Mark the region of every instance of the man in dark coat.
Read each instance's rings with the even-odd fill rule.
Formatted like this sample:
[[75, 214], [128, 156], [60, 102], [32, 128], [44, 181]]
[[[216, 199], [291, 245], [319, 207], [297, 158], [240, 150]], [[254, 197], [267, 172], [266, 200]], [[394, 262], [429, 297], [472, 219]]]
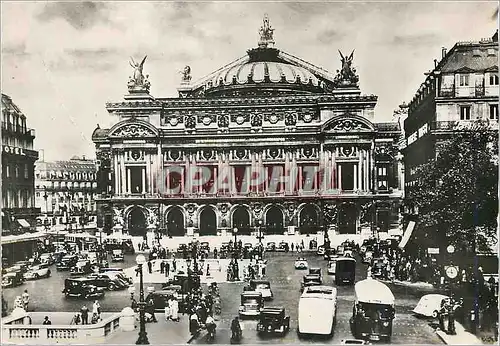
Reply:
[[167, 262], [165, 264], [165, 277], [169, 277], [170, 271], [170, 264], [171, 263]]
[[149, 274], [152, 274], [152, 263], [150, 259], [147, 263], [148, 269]]
[[84, 304], [81, 309], [80, 311], [82, 319], [82, 325], [87, 324], [88, 324], [88, 315], [89, 311], [88, 307]]

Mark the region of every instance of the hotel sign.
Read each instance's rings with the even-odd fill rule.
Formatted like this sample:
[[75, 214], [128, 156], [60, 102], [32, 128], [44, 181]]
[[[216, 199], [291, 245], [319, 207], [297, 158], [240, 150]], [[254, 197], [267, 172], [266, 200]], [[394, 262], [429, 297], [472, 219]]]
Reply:
[[7, 146], [5, 144], [3, 147], [3, 151], [6, 153], [14, 154], [24, 156], [26, 156], [26, 154], [23, 148]]

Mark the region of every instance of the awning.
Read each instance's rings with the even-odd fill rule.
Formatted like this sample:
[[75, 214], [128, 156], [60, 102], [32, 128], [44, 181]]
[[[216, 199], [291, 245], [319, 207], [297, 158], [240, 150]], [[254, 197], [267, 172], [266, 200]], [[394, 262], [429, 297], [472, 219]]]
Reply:
[[17, 222], [24, 228], [29, 228], [32, 226], [24, 219], [17, 219]]
[[406, 229], [402, 239], [399, 245], [399, 248], [403, 249], [405, 247], [409, 240], [411, 236], [415, 226], [415, 222], [414, 221], [410, 221]]

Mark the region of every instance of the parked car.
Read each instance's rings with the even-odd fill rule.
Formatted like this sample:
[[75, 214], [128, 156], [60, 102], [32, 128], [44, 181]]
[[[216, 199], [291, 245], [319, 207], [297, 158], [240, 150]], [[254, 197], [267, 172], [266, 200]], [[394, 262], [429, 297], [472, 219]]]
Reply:
[[125, 273], [122, 268], [100, 268], [99, 273], [104, 273], [109, 274], [113, 277], [117, 277], [125, 281], [129, 284], [132, 285], [134, 282], [132, 277], [125, 275]]
[[178, 254], [182, 254], [186, 251], [188, 251], [188, 248], [186, 244], [179, 244], [179, 245], [176, 251], [177, 251]]
[[310, 267], [308, 273], [310, 275], [318, 275], [322, 280], [322, 272], [320, 267]]
[[105, 293], [104, 289], [96, 286], [93, 279], [83, 278], [69, 278], [65, 280], [65, 285], [62, 293], [64, 293], [66, 297], [89, 299], [99, 298], [103, 297]]
[[285, 314], [285, 307], [266, 307], [261, 310], [260, 317], [259, 321], [257, 325], [257, 331], [259, 334], [270, 333], [278, 333], [283, 336], [290, 330], [290, 317]]
[[78, 257], [75, 255], [66, 255], [61, 258], [61, 259], [56, 265], [57, 272], [58, 271], [66, 271], [73, 267], [78, 261]]
[[24, 281], [23, 273], [19, 271], [15, 272], [13, 272], [7, 273], [2, 276], [2, 288], [13, 287], [19, 286], [19, 285], [23, 284], [25, 280]]
[[421, 297], [421, 298], [416, 306], [413, 310], [414, 313], [419, 316], [436, 318], [438, 317], [438, 313], [444, 301], [449, 300], [448, 296], [440, 294], [428, 294]]
[[276, 243], [274, 242], [268, 242], [266, 245], [266, 251], [271, 252], [277, 251], [276, 250]]
[[36, 280], [40, 278], [46, 278], [50, 277], [51, 273], [50, 269], [48, 264], [40, 264], [38, 265], [33, 266], [25, 273], [24, 274], [24, 279], [27, 280]]
[[124, 254], [123, 250], [119, 249], [114, 249], [112, 252], [112, 257], [111, 261], [114, 262], [123, 262], [124, 260]]
[[308, 269], [308, 263], [306, 259], [302, 257], [299, 257], [295, 262], [295, 269], [303, 270]]
[[149, 299], [153, 299], [154, 306], [156, 311], [160, 312], [164, 312], [166, 306], [168, 301], [169, 297], [174, 297], [178, 300], [179, 313], [186, 313], [188, 308], [187, 294], [182, 293], [180, 286], [173, 285], [168, 287], [168, 289], [164, 289], [157, 291], [150, 292], [146, 297], [146, 301], [149, 301]]
[[201, 242], [200, 245], [200, 250], [205, 251], [211, 252], [210, 251], [210, 247], [209, 242]]
[[322, 285], [322, 280], [320, 276], [318, 275], [305, 275], [303, 276], [303, 280], [301, 283], [301, 291], [302, 293], [305, 287], [313, 286], [317, 286]]
[[121, 290], [129, 287], [130, 286], [128, 282], [117, 277], [113, 277], [113, 275], [109, 273], [98, 273], [96, 274], [91, 274], [87, 276], [87, 279], [92, 280], [91, 284], [104, 289], [111, 291], [117, 290]]
[[49, 266], [54, 264], [56, 263], [56, 259], [53, 253], [44, 253], [40, 255], [40, 263], [43, 264], [48, 264]]
[[282, 243], [281, 241], [276, 249], [277, 252], [288, 252], [289, 250], [289, 244], [286, 242], [282, 241]]

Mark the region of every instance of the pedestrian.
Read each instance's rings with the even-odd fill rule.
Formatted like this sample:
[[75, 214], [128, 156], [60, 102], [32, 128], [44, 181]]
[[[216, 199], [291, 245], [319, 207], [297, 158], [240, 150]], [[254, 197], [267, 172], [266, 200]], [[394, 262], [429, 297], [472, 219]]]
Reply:
[[91, 324], [97, 324], [100, 320], [100, 318], [98, 314], [97, 313], [93, 313], [91, 320]]
[[70, 321], [70, 325], [79, 325], [81, 321], [81, 318], [79, 313], [76, 313], [71, 322]]
[[133, 311], [134, 309], [134, 312], [136, 312], [138, 307], [138, 305], [136, 300], [133, 296], [131, 299], [131, 307]]
[[214, 254], [214, 259], [218, 259], [217, 258], [218, 251], [217, 248], [214, 248], [214, 252], [213, 250]]
[[171, 312], [172, 300], [171, 296], [170, 296], [167, 301], [165, 305], [164, 312], [165, 321], [167, 321], [171, 319]]
[[189, 329], [192, 336], [196, 336], [198, 334], [199, 330], [199, 323], [197, 314], [195, 312], [191, 312], [193, 313], [190, 315]]
[[147, 307], [146, 311], [152, 315], [152, 319], [154, 323], [158, 322], [155, 315], [155, 309], [154, 302], [153, 298], [150, 298], [147, 302]]
[[96, 301], [93, 304], [92, 309], [92, 313], [95, 314], [99, 315], [100, 316], [101, 311], [100, 302], [99, 304], [98, 300], [94, 300]]
[[210, 276], [210, 267], [208, 263], [206, 265], [206, 275], [207, 277]]
[[150, 274], [152, 274], [152, 264], [151, 260], [148, 260], [147, 264], [148, 268], [149, 275]]
[[175, 257], [175, 253], [173, 256], [172, 267], [173, 272], [176, 273], [177, 271], [177, 265]]
[[170, 275], [170, 264], [169, 262], [165, 262], [165, 269], [164, 267], [165, 272], [165, 276], [167, 279]]
[[294, 244], [292, 241], [291, 248], [292, 253], [294, 250]]
[[173, 296], [170, 307], [171, 319], [176, 322], [180, 321], [179, 320], [179, 308], [177, 299], [174, 297]]
[[51, 325], [52, 323], [47, 315], [46, 317], [45, 315], [44, 320], [42, 323], [42, 325]]
[[162, 274], [164, 273], [165, 265], [164, 261], [162, 260], [160, 263], [160, 273]]
[[30, 298], [29, 294], [27, 289], [25, 289], [23, 295], [22, 293], [22, 297], [23, 307], [25, 311], [28, 311], [28, 305]]
[[81, 308], [80, 313], [81, 313], [82, 325], [88, 324], [88, 316], [89, 310], [85, 303]]

